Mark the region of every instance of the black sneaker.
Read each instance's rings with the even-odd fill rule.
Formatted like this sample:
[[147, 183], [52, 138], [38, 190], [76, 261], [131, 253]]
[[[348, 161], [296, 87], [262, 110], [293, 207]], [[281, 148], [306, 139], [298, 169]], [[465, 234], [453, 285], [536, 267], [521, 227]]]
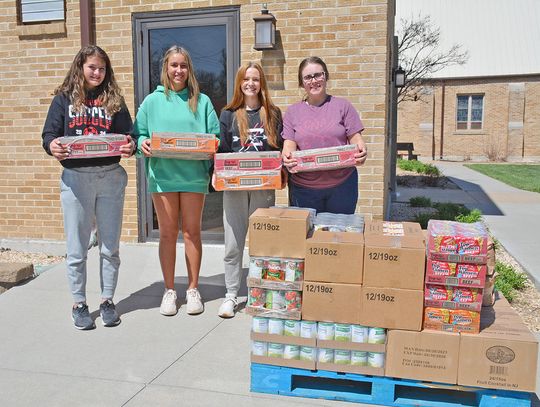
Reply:
[[112, 327], [118, 325], [121, 321], [114, 304], [111, 300], [106, 300], [105, 302], [101, 303], [100, 308], [100, 313], [102, 320], [102, 324], [106, 327]]
[[74, 322], [75, 328], [81, 330], [87, 330], [94, 329], [95, 325], [89, 313], [87, 304], [83, 303], [78, 303], [76, 307], [72, 309], [72, 318]]

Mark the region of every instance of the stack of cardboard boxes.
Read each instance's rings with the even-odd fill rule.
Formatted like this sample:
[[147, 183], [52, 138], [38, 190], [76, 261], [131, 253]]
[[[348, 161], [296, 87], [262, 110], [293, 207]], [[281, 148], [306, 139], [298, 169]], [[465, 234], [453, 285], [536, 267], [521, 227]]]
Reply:
[[[304, 259], [304, 281], [263, 281], [255, 276], [248, 278], [248, 288], [262, 288], [269, 284], [281, 284], [288, 290], [301, 290], [302, 306], [299, 315], [267, 309], [262, 311], [248, 304], [247, 312], [253, 314], [252, 345], [252, 362], [300, 368], [375, 375], [443, 383], [522, 391], [535, 391], [538, 342], [504, 298], [497, 298], [493, 307], [483, 307], [479, 334], [471, 334], [471, 330], [445, 332], [441, 330], [422, 329], [423, 325], [425, 284], [465, 284], [469, 287], [481, 288], [485, 279], [486, 245], [478, 240], [476, 249], [464, 240], [461, 246], [466, 253], [452, 253], [428, 241], [429, 270], [425, 278], [426, 243], [419, 224], [373, 221], [366, 222], [364, 233], [316, 231], [306, 239], [311, 226], [309, 211], [273, 208], [257, 210], [250, 219], [250, 253], [254, 262], [276, 259]], [[435, 261], [471, 264], [476, 266], [461, 268], [469, 274], [440, 277], [436, 273]], [[444, 224], [430, 230], [431, 236], [441, 236], [440, 231], [452, 226]], [[477, 310], [481, 295], [472, 307]], [[428, 306], [443, 305], [429, 301]]]
[[455, 222], [431, 220], [428, 225], [428, 233], [427, 252], [428, 258], [426, 275], [424, 328], [452, 332], [459, 332], [478, 333], [480, 329], [480, 313], [482, 305], [483, 293], [487, 271], [488, 232], [482, 223], [466, 224]]
[[216, 177], [215, 187], [217, 191], [230, 190], [254, 190], [277, 189], [282, 188], [282, 175], [281, 170], [282, 166], [281, 153], [278, 151], [263, 151], [261, 152], [221, 153], [216, 154], [214, 158], [214, 173]]

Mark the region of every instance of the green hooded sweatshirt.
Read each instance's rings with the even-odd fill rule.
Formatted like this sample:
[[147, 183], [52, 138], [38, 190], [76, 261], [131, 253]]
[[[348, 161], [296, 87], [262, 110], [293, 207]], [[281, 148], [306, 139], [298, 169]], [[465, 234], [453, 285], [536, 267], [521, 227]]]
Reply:
[[[164, 91], [164, 87], [160, 85], [156, 90], [145, 98], [138, 111], [134, 127], [134, 135], [137, 139], [138, 155], [142, 155], [140, 148], [143, 141], [151, 137], [153, 132], [195, 132], [219, 135], [219, 121], [209, 97], [201, 93], [199, 96], [196, 115], [190, 110], [188, 102], [188, 92], [187, 88], [177, 92], [170, 90], [168, 97]], [[187, 160], [164, 158], [150, 157], [145, 159], [145, 163], [149, 192], [185, 192], [208, 193], [210, 160]]]

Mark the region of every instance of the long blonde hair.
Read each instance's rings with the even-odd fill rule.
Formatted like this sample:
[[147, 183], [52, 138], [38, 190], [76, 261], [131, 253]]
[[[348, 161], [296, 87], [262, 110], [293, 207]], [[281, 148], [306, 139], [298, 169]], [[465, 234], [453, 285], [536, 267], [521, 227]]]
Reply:
[[169, 92], [174, 89], [168, 76], [168, 61], [171, 55], [176, 54], [180, 54], [184, 56], [188, 69], [188, 77], [187, 82], [189, 106], [192, 112], [196, 114], [200, 91], [198, 82], [195, 76], [192, 60], [187, 50], [177, 45], [174, 45], [167, 50], [164, 55], [161, 73], [161, 82], [164, 87], [166, 96], [169, 97]]
[[273, 104], [271, 97], [268, 91], [267, 83], [262, 66], [255, 62], [248, 62], [239, 68], [236, 74], [235, 80], [233, 97], [230, 103], [228, 103], [222, 110], [230, 110], [234, 112], [242, 143], [246, 142], [248, 135], [248, 122], [246, 109], [244, 99], [244, 95], [241, 88], [247, 71], [250, 67], [257, 69], [260, 75], [260, 90], [258, 94], [259, 102], [261, 106], [260, 111], [260, 117], [266, 133], [269, 145], [275, 148], [278, 148], [278, 136], [277, 131], [278, 123], [281, 118], [281, 112], [278, 107]]
[[83, 112], [87, 94], [85, 87], [84, 69], [83, 66], [89, 57], [97, 56], [105, 62], [105, 77], [102, 83], [96, 89], [99, 102], [109, 115], [113, 115], [119, 111], [125, 102], [121, 90], [116, 81], [111, 63], [109, 58], [105, 51], [96, 45], [88, 45], [79, 50], [75, 57], [67, 74], [62, 84], [54, 90], [54, 94], [65, 94], [70, 100], [76, 112]]

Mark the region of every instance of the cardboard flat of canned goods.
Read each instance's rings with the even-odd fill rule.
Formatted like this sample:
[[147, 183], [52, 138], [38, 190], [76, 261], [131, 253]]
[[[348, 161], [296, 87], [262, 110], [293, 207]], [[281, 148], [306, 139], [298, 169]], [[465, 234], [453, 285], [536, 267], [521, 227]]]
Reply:
[[317, 361], [317, 369], [337, 372], [352, 373], [366, 375], [381, 376], [385, 376], [385, 367], [379, 368], [367, 366], [359, 366], [347, 364], [325, 363]]
[[403, 222], [366, 221], [364, 236], [365, 242], [363, 284], [370, 287], [394, 288], [422, 290], [424, 285], [425, 259], [425, 244], [424, 237], [419, 223]]
[[224, 153], [217, 153], [214, 157], [214, 167], [216, 171], [262, 171], [277, 170], [281, 169], [282, 165], [281, 153], [278, 151], [263, 151], [259, 152]]
[[215, 171], [216, 178], [215, 185], [215, 191], [236, 190], [277, 190], [282, 189], [282, 173], [280, 169], [275, 170], [263, 171]]
[[151, 139], [151, 144], [152, 156], [164, 158], [173, 158], [191, 160], [207, 160], [213, 157], [217, 150], [219, 142], [214, 134], [195, 133], [153, 132]]
[[289, 170], [293, 173], [312, 171], [317, 171], [350, 167], [354, 167], [356, 163], [354, 156], [359, 150], [357, 144], [339, 146], [296, 151], [292, 152], [292, 158], [297, 159], [297, 165]]
[[58, 138], [58, 141], [63, 145], [68, 148], [69, 154], [69, 159], [91, 158], [117, 156], [121, 156], [120, 147], [128, 143], [127, 135], [108, 133], [110, 134], [98, 135], [94, 135], [63, 137]]

